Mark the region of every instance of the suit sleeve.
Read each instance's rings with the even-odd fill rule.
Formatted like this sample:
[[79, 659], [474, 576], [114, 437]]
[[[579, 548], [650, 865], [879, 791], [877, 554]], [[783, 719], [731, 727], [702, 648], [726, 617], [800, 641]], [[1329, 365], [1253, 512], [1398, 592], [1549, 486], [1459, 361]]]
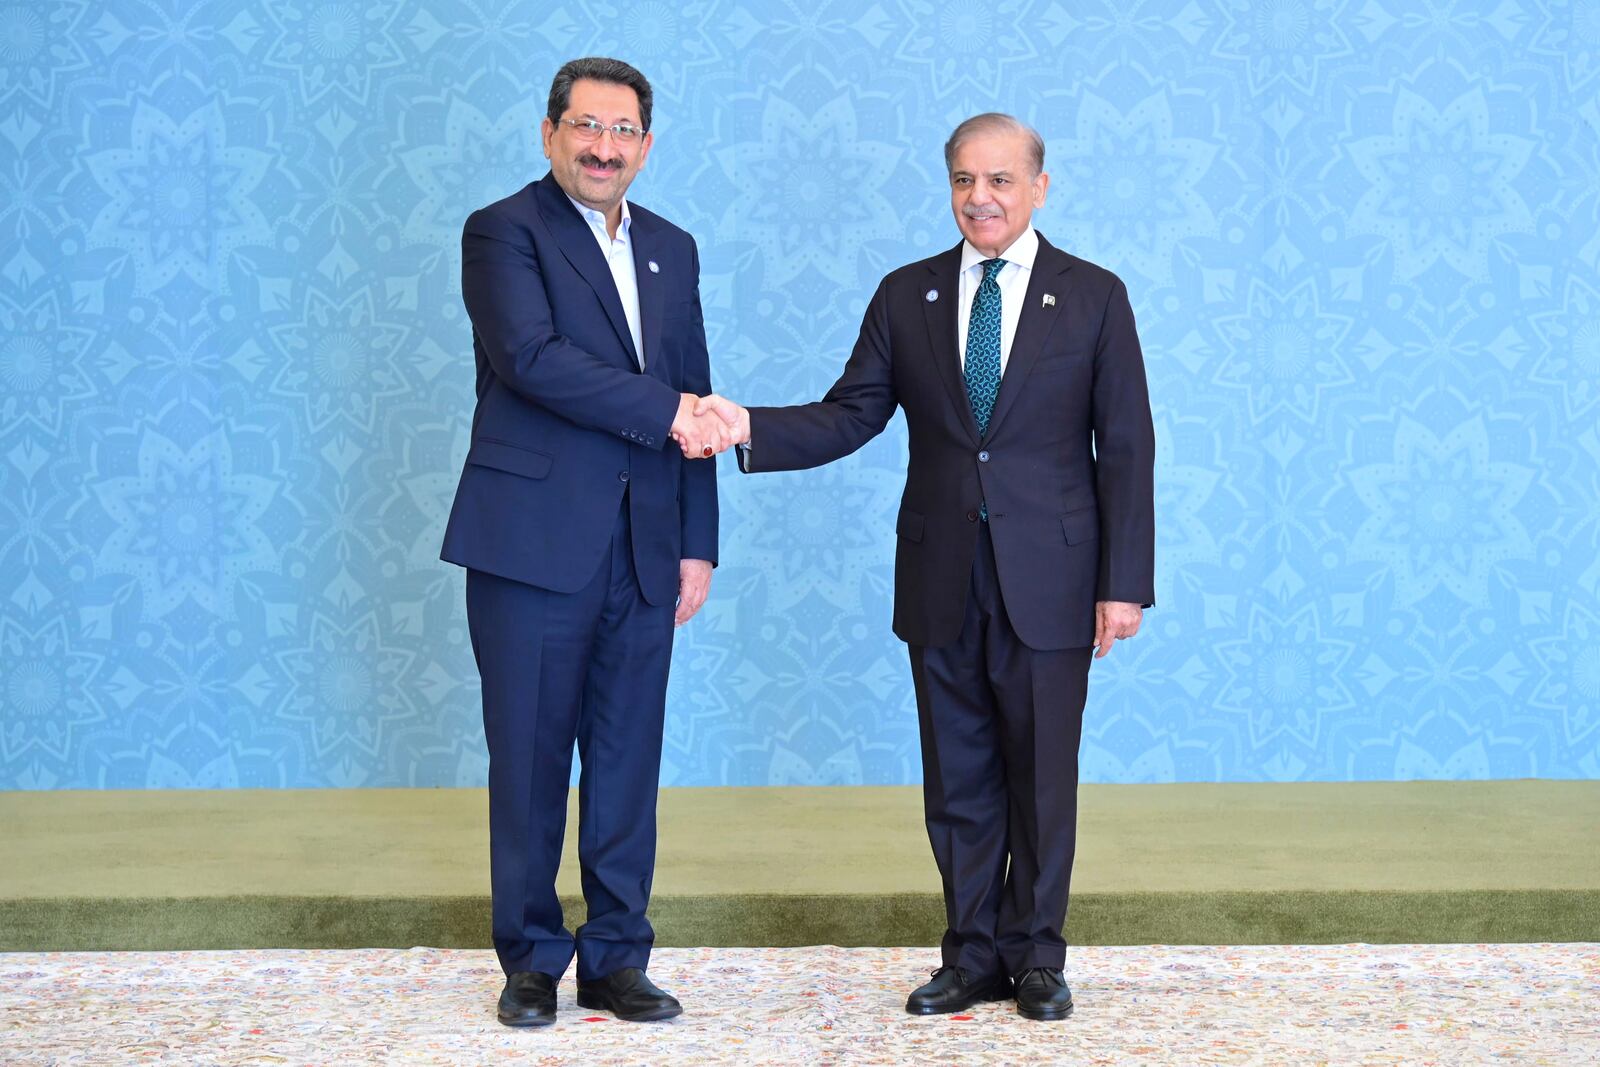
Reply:
[[897, 406], [890, 353], [887, 286], [881, 282], [867, 309], [856, 344], [841, 375], [821, 401], [793, 406], [751, 408], [750, 448], [740, 452], [741, 468], [748, 473], [806, 469], [820, 466], [853, 453], [885, 428]]
[[1153, 606], [1154, 542], [1153, 474], [1155, 442], [1144, 363], [1127, 290], [1119, 279], [1110, 291], [1094, 353], [1092, 401], [1096, 486], [1100, 527], [1100, 555], [1096, 599]]
[[[686, 460], [681, 464], [680, 485], [681, 558], [700, 559], [716, 564], [718, 560], [719, 511], [716, 460]], [[699, 291], [699, 263], [697, 250], [691, 238], [690, 249], [692, 268], [692, 315], [689, 322], [685, 348], [683, 390], [705, 397], [713, 392]]]
[[496, 375], [516, 393], [579, 425], [638, 441], [634, 434], [645, 433], [662, 447], [671, 443], [669, 433], [681, 396], [655, 377], [629, 372], [581, 349], [556, 331], [536, 249], [522, 229], [485, 208], [468, 217], [462, 237], [462, 290], [469, 316]]

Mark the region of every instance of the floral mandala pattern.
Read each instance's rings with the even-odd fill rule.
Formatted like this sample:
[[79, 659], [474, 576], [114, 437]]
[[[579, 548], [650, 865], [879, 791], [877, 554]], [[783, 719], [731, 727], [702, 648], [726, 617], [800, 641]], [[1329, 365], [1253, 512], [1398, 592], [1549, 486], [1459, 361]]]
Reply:
[[143, 101], [134, 107], [128, 147], [104, 150], [85, 157], [86, 164], [108, 199], [92, 225], [91, 242], [129, 250], [137, 259], [142, 293], [157, 291], [180, 275], [205, 288], [222, 288], [226, 256], [237, 245], [266, 240], [270, 234], [265, 214], [249, 197], [270, 165], [271, 154], [252, 145], [228, 144], [228, 130], [221, 108], [212, 104], [186, 115], [170, 115]]
[[[1157, 422], [1157, 601], [1137, 637], [1094, 665], [1081, 761], [1085, 781], [1384, 779], [1399, 777], [1600, 776], [1596, 641], [1600, 605], [1600, 153], [1600, 9], [1590, 0], [1407, 4], [1394, 0], [1004, 0], [976, 6], [890, 0], [521, 3], [517, 0], [0, 0], [0, 789], [482, 785], [487, 762], [460, 573], [436, 560], [476, 393], [458, 257], [464, 217], [544, 174], [539, 128], [553, 71], [573, 55], [621, 55], [654, 83], [654, 147], [629, 196], [694, 234], [715, 387], [751, 405], [814, 401], [839, 374], [880, 277], [957, 243], [941, 149], [956, 121], [983, 110], [1014, 111], [1042, 132], [1051, 188], [1034, 222], [1051, 243], [1119, 274], [1135, 307]], [[670, 785], [912, 783], [921, 775], [908, 660], [890, 630], [895, 518], [907, 454], [902, 419], [827, 471], [745, 478], [721, 462], [722, 546], [710, 603], [676, 638], [663, 777]]]
[[1535, 146], [1531, 139], [1495, 128], [1485, 92], [1472, 89], [1442, 106], [1404, 88], [1395, 97], [1392, 132], [1354, 140], [1349, 148], [1356, 167], [1371, 185], [1351, 211], [1351, 229], [1381, 235], [1394, 242], [1401, 271], [1414, 277], [1440, 261], [1463, 275], [1480, 278], [1485, 272], [1490, 242], [1498, 235], [1532, 230], [1533, 215], [1516, 184]]
[[100, 504], [116, 526], [102, 546], [96, 564], [104, 570], [131, 572], [142, 588], [148, 612], [156, 616], [165, 615], [189, 599], [213, 615], [228, 610], [233, 583], [246, 570], [271, 568], [277, 552], [256, 521], [265, 512], [277, 490], [276, 479], [233, 469], [231, 445], [226, 434], [217, 432], [187, 447], [149, 428], [140, 439], [132, 473], [101, 477], [94, 486]]
[[1517, 505], [1536, 475], [1528, 466], [1491, 459], [1488, 426], [1482, 417], [1470, 418], [1442, 435], [1402, 413], [1395, 424], [1393, 461], [1362, 466], [1349, 471], [1351, 485], [1371, 513], [1357, 530], [1350, 549], [1353, 557], [1388, 562], [1403, 599], [1417, 600], [1442, 586], [1466, 603], [1477, 603], [1484, 597], [1491, 565], [1501, 560], [1529, 555], [1533, 540], [1517, 514]]

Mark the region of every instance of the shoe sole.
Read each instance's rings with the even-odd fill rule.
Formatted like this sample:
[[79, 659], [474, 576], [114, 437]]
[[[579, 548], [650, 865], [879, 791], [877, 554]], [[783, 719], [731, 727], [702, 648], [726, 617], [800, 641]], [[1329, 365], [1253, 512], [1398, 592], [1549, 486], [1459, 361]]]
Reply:
[[1012, 993], [1008, 990], [996, 989], [979, 995], [964, 1003], [959, 1003], [946, 1006], [936, 1005], [928, 1005], [914, 1006], [908, 1002], [906, 1006], [907, 1013], [919, 1016], [925, 1016], [941, 1014], [949, 1014], [967, 1010], [975, 1004], [1000, 1002], [1012, 999]]
[[508, 1018], [497, 1013], [497, 1019], [502, 1025], [521, 1028], [537, 1028], [551, 1025], [555, 1022], [555, 1018]]
[[682, 1015], [682, 1007], [665, 1007], [641, 1013], [625, 1014], [616, 1010], [609, 1002], [602, 998], [579, 992], [576, 999], [578, 1005], [588, 1009], [610, 1011], [618, 1020], [634, 1022], [645, 1022], [664, 1021]]
[[1058, 1021], [1066, 1019], [1073, 1014], [1074, 1005], [1070, 1003], [1063, 1009], [1049, 1009], [1045, 1010], [1033, 1009], [1026, 1009], [1019, 1005], [1017, 1010], [1019, 1015], [1034, 1021]]

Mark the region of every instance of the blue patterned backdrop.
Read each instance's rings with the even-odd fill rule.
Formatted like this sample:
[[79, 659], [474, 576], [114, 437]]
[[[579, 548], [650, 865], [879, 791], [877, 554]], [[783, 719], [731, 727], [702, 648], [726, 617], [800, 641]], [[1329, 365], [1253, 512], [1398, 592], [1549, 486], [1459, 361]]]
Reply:
[[[1094, 669], [1084, 746], [1085, 777], [1099, 781], [1600, 777], [1600, 13], [1592, 2], [1340, 0], [666, 2], [34, 0], [0, 14], [0, 788], [483, 784], [486, 762], [458, 571], [435, 556], [467, 440], [473, 366], [458, 280], [458, 229], [467, 212], [543, 174], [537, 127], [550, 77], [561, 59], [600, 52], [634, 60], [657, 85], [657, 147], [633, 194], [698, 236], [713, 371], [721, 391], [752, 404], [814, 399], [837, 374], [880, 274], [955, 242], [939, 148], [953, 122], [977, 110], [1012, 109], [1044, 132], [1053, 187], [1038, 224], [1051, 240], [1125, 277], [1146, 346], [1158, 430], [1159, 602], [1141, 635]], [[818, 473], [742, 479], [723, 458], [724, 558], [705, 612], [680, 634], [670, 699], [665, 783], [906, 783], [920, 778], [906, 654], [889, 633], [892, 524], [906, 451], [900, 423], [860, 454]]]

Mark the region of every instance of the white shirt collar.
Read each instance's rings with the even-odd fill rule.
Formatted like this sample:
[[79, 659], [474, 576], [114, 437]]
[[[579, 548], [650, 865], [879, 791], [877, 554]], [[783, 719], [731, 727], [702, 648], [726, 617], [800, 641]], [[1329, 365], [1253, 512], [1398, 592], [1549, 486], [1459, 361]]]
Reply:
[[[1039, 242], [1037, 231], [1031, 225], [998, 257], [1010, 264], [1015, 264], [1025, 270], [1031, 271], [1037, 253]], [[962, 256], [960, 270], [963, 272], [989, 259], [964, 239], [962, 243]]]
[[[574, 199], [568, 195], [568, 199], [590, 225], [598, 228], [599, 232], [607, 236], [605, 214]], [[624, 198], [621, 203], [621, 221], [618, 228], [618, 240], [628, 241], [631, 224], [631, 217], [628, 201]]]

